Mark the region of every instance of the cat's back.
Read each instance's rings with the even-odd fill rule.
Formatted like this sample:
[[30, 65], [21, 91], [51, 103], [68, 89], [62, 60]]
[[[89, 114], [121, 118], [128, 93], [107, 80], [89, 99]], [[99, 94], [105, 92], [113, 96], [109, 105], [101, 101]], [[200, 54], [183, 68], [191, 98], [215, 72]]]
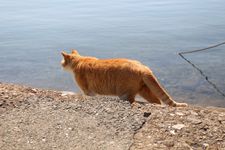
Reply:
[[139, 67], [143, 66], [139, 61], [123, 58], [114, 58], [112, 59], [99, 59], [96, 63], [97, 65], [102, 66], [108, 67], [110, 68], [112, 67], [115, 68], [113, 67], [117, 68], [121, 68], [126, 67], [124, 68], [135, 67]]
[[97, 71], [103, 71], [118, 72], [137, 73], [142, 73], [150, 70], [149, 68], [144, 65], [140, 62], [136, 60], [134, 60], [123, 58], [102, 59], [98, 59], [90, 57], [87, 57], [83, 59], [81, 65], [84, 70]]
[[98, 63], [97, 63], [99, 66], [100, 67], [106, 68], [114, 70], [118, 70], [132, 72], [139, 72], [139, 73], [148, 71], [151, 70], [140, 62], [136, 60], [134, 60], [123, 58], [114, 58], [112, 59], [102, 59], [98, 60]]

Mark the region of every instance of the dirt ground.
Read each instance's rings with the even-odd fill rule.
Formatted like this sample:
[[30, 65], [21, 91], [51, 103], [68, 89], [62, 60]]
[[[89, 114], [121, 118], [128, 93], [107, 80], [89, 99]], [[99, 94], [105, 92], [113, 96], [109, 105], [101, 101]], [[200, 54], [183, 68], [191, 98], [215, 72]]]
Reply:
[[66, 149], [78, 149], [97, 150], [101, 149], [108, 150], [124, 150], [129, 149], [134, 150], [139, 149], [154, 150], [184, 150], [213, 149], [225, 150], [225, 108], [190, 106], [186, 108], [175, 108], [164, 106], [160, 106], [143, 103], [137, 108], [131, 108], [129, 103], [114, 97], [107, 97], [103, 96], [89, 97], [67, 92], [38, 89], [19, 85], [0, 83], [0, 150], [28, 149], [43, 150], [57, 149], [61, 150]]

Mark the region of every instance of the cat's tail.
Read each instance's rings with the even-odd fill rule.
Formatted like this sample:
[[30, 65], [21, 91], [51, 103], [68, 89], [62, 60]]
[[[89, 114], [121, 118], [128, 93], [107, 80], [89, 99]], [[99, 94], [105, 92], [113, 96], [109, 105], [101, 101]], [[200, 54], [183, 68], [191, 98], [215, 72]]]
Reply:
[[159, 82], [152, 72], [150, 72], [148, 73], [143, 76], [143, 80], [144, 82], [151, 91], [164, 103], [170, 105], [168, 106], [179, 107], [185, 107], [188, 105], [185, 103], [179, 103], [174, 101], [165, 90], [160, 84]]

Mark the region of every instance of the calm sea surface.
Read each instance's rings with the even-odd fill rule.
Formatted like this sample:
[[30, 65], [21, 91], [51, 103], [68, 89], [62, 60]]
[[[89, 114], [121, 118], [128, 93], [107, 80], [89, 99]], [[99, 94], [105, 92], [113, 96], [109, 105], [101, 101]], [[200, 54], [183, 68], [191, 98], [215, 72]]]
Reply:
[[[60, 51], [63, 50], [69, 51], [73, 48], [77, 49], [81, 55], [89, 55], [101, 58], [124, 57], [138, 60], [147, 65], [153, 70], [161, 82], [175, 99], [194, 104], [220, 106], [225, 107], [225, 99], [214, 90], [204, 79], [199, 73], [177, 55], [178, 52], [206, 47], [210, 45], [225, 41], [225, 0], [219, 0], [128, 0], [115, 0], [111, 1], [105, 0], [33, 0], [0, 0], [0, 82], [20, 83], [36, 87], [51, 89], [75, 91], [80, 91], [74, 84], [71, 75], [63, 71], [60, 66]], [[208, 51], [185, 55], [189, 59], [199, 66], [220, 89], [225, 93], [225, 45]]]

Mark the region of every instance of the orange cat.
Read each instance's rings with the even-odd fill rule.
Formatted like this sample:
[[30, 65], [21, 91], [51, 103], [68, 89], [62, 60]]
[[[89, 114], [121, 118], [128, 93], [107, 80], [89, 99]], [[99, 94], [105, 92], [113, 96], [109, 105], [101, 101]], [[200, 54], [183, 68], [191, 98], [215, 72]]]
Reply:
[[139, 94], [141, 96], [149, 102], [154, 103], [160, 104], [163, 102], [171, 106], [178, 107], [184, 107], [188, 105], [185, 103], [179, 103], [175, 102], [161, 86], [154, 75], [150, 69], [139, 62], [138, 61], [121, 58], [115, 59], [99, 59], [92, 57], [81, 56], [76, 50], [72, 50], [72, 54], [69, 54], [62, 52], [64, 58], [61, 63], [64, 69], [70, 72], [72, 72], [79, 86], [86, 95], [92, 96], [96, 94], [105, 95], [113, 95], [118, 96], [122, 99], [127, 100], [133, 105], [135, 101], [135, 95]]

